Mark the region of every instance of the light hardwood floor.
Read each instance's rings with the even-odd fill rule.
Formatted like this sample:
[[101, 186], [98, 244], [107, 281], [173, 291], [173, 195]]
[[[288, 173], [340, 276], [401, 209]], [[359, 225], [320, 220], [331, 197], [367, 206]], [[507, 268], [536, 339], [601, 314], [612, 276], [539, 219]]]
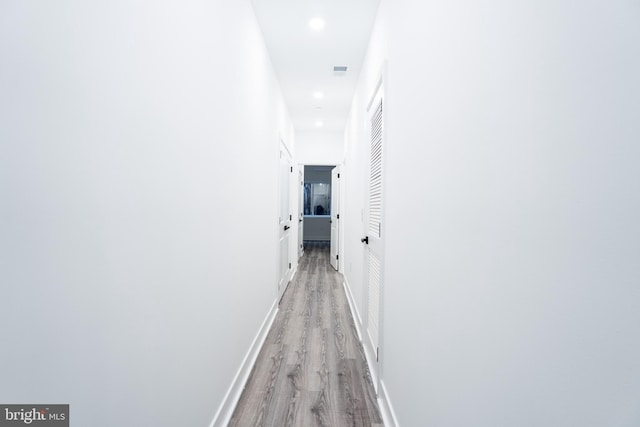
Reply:
[[268, 335], [229, 425], [241, 427], [322, 426], [332, 427], [347, 426], [383, 426], [369, 372], [342, 285], [343, 279], [329, 264], [329, 248], [327, 244], [309, 243], [306, 247], [299, 269], [280, 302], [279, 311]]

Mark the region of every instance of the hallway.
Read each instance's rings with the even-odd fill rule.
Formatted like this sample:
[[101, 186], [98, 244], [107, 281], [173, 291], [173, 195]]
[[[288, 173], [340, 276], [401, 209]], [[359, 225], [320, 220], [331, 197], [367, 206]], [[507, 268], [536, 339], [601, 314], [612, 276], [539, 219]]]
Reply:
[[[6, 0], [0, 7], [0, 299], [0, 426], [17, 405], [26, 413], [48, 402], [69, 406], [71, 426], [109, 427], [348, 426], [423, 427], [640, 427], [640, 1], [624, 0], [579, 2], [564, 0], [418, 2], [381, 0], [202, 0], [158, 1]], [[335, 192], [318, 191], [331, 207], [323, 215], [303, 202], [308, 185], [329, 183], [304, 177], [305, 167], [332, 166], [341, 175]], [[324, 240], [309, 233], [315, 220], [325, 228], [335, 226], [335, 259], [326, 248], [312, 247], [300, 258], [301, 240]]]
[[245, 389], [235, 410], [230, 426], [383, 426], [369, 372], [342, 285], [343, 277], [329, 266], [329, 246], [321, 243], [311, 243], [306, 245], [299, 269], [289, 286], [280, 304], [280, 309], [266, 339]]

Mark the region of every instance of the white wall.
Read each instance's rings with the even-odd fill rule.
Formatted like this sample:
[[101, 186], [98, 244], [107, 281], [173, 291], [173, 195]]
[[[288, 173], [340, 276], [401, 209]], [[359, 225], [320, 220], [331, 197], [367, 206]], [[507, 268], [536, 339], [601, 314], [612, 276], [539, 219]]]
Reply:
[[[276, 297], [277, 167], [279, 134], [292, 142], [291, 126], [249, 1], [116, 1], [104, 2], [23, 0], [2, 2], [0, 9], [0, 204], [0, 366], [4, 367], [0, 384], [1, 403], [70, 403], [73, 426], [204, 426], [209, 425], [257, 331]], [[268, 244], [259, 257], [250, 257], [248, 241]]]
[[324, 131], [295, 131], [296, 147], [296, 153], [295, 162], [299, 164], [328, 165], [333, 165], [340, 164], [344, 157], [344, 141], [342, 132]]
[[[640, 322], [640, 169], [637, 162], [640, 155], [640, 84], [640, 8], [628, 1], [574, 3], [569, 1], [483, 2], [463, 1], [422, 3], [384, 0], [347, 132], [346, 176], [363, 173], [363, 159], [359, 160], [365, 95], [385, 56], [389, 59], [388, 69], [385, 177], [386, 241], [383, 362], [383, 379], [401, 426], [549, 426], [630, 427], [640, 425], [640, 342], [637, 335]], [[362, 293], [360, 248], [356, 241], [362, 186], [350, 181], [346, 203], [351, 206], [345, 239], [348, 282], [357, 300]]]

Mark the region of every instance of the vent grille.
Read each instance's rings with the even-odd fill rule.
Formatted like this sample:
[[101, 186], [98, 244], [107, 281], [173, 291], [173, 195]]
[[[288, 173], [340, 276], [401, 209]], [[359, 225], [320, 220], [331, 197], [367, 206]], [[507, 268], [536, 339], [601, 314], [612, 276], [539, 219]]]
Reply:
[[334, 66], [333, 69], [333, 74], [337, 76], [343, 76], [347, 74], [348, 68], [347, 66]]

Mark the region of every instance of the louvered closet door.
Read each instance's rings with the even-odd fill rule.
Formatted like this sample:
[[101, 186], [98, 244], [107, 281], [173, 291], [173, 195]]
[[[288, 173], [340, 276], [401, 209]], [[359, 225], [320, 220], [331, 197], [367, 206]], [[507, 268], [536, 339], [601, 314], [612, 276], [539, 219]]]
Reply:
[[[367, 287], [367, 306], [366, 327], [369, 351], [371, 356], [369, 360], [378, 362], [381, 329], [380, 306], [382, 285], [383, 245], [383, 144], [384, 129], [383, 124], [383, 101], [382, 90], [380, 87], [369, 109], [370, 140], [367, 212], [365, 224], [366, 229], [365, 272]], [[371, 367], [375, 385], [377, 390], [377, 379], [378, 367], [375, 365]]]

